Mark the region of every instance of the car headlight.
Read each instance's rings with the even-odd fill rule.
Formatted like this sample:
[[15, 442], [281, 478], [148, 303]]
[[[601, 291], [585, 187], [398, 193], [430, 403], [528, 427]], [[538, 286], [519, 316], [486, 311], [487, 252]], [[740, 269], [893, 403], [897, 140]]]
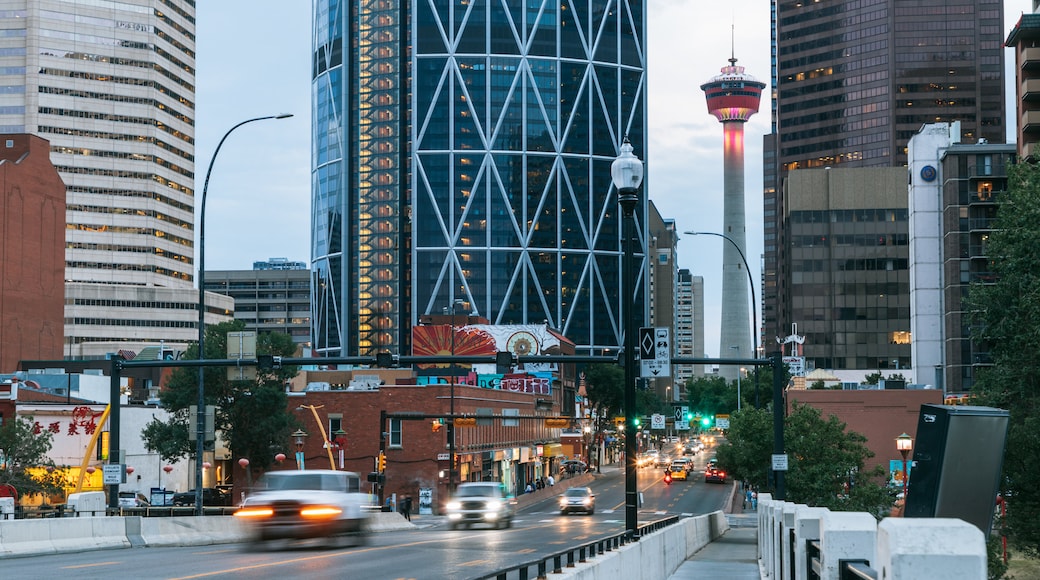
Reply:
[[447, 503], [446, 508], [449, 510], [457, 510], [461, 509], [461, 502], [457, 501], [451, 501]]
[[244, 519], [255, 519], [268, 518], [273, 516], [274, 512], [272, 508], [265, 506], [259, 506], [257, 507], [246, 507], [238, 510], [232, 515]]
[[305, 519], [332, 519], [337, 517], [344, 513], [342, 509], [336, 506], [320, 505], [316, 505], [314, 506], [305, 506], [301, 508], [300, 516]]
[[561, 496], [559, 500], [559, 503], [561, 507], [563, 507], [567, 505], [567, 500], [565, 497]]
[[585, 498], [582, 503], [586, 506], [589, 506], [592, 502], [591, 498]]
[[497, 511], [503, 508], [503, 504], [501, 500], [488, 500], [485, 505], [486, 509], [493, 511]]

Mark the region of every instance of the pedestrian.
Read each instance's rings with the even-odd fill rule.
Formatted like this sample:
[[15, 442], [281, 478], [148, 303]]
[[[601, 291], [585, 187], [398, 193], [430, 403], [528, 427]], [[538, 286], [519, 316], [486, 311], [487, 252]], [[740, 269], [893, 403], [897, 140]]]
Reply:
[[744, 500], [742, 503], [742, 509], [746, 509], [748, 505], [752, 503], [752, 492], [749, 487], [745, 492], [744, 496]]
[[757, 510], [757, 506], [758, 496], [757, 491], [752, 491], [751, 496], [752, 508], [753, 510]]
[[529, 482], [526, 487], [525, 489], [525, 493], [533, 493], [534, 489], [530, 482]]
[[402, 510], [404, 515], [409, 522], [410, 520], [410, 515], [412, 508], [412, 497], [409, 495], [405, 497], [403, 502], [403, 506]]
[[554, 477], [550, 474], [548, 477], [548, 485], [551, 487], [555, 485], [555, 481]]

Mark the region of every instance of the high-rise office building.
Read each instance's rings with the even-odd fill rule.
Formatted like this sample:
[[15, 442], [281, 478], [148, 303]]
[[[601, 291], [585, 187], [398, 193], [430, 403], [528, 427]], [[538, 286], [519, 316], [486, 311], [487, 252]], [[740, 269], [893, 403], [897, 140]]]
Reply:
[[[314, 3], [312, 209], [313, 340], [316, 353], [336, 356], [389, 352], [408, 353], [410, 328], [424, 315], [440, 313], [461, 299], [468, 312], [487, 318], [492, 324], [548, 323], [574, 341], [581, 352], [621, 345], [621, 219], [609, 171], [626, 134], [640, 157], [646, 158], [645, 2], [593, 0], [506, 2], [482, 0], [461, 3], [319, 0]], [[638, 311], [645, 313], [645, 276], [639, 276]], [[646, 224], [646, 201], [637, 208], [637, 221]], [[640, 248], [645, 247], [645, 227], [639, 226]]]
[[1040, 105], [1036, 101], [1035, 96], [1040, 79], [1040, 48], [1036, 45], [1040, 38], [1040, 13], [1036, 13], [1038, 3], [1034, 1], [1034, 13], [1022, 15], [1007, 38], [1006, 45], [1014, 49], [1016, 84], [1017, 139], [1018, 155], [1021, 159], [1033, 161], [1037, 159], [1036, 148], [1040, 138]]
[[785, 220], [790, 240], [792, 313], [797, 321], [797, 332], [805, 338], [803, 348], [806, 370], [821, 369], [863, 370], [882, 372], [886, 377], [910, 366], [910, 291], [908, 257], [907, 177], [905, 168], [796, 169], [785, 179], [784, 204], [788, 212]]
[[196, 335], [197, 308], [193, 292], [194, 234], [195, 2], [191, 0], [42, 1], [14, 0], [0, 5], [0, 133], [32, 133], [50, 141], [50, 157], [66, 186], [67, 203], [65, 239], [65, 355], [73, 358], [99, 356], [108, 352], [162, 342], [186, 344]]
[[957, 123], [925, 124], [909, 145], [911, 310], [913, 382], [931, 384], [947, 392], [960, 393], [970, 391], [980, 369], [993, 365], [988, 346], [972, 341], [971, 317], [965, 304], [970, 285], [995, 283], [987, 242], [994, 229], [999, 199], [1008, 189], [1008, 168], [1015, 160], [1015, 144], [962, 143]]
[[911, 3], [888, 0], [837, 0], [826, 2], [774, 0], [775, 26], [774, 133], [766, 138], [766, 175], [774, 180], [765, 184], [765, 263], [765, 336], [787, 336], [793, 323], [802, 324], [792, 311], [791, 262], [784, 218], [790, 212], [783, 206], [782, 185], [790, 170], [829, 167], [902, 167], [907, 161], [906, 144], [925, 123], [960, 121], [964, 143], [985, 139], [995, 144], [1005, 141], [1004, 97], [1003, 4], [1000, 0], [970, 0], [953, 4], [945, 0], [923, 0]]
[[226, 295], [234, 298], [234, 318], [245, 323], [246, 329], [259, 333], [272, 332], [290, 335], [298, 346], [310, 347], [310, 274], [306, 263], [293, 261], [282, 258], [273, 258], [266, 261], [254, 261], [252, 270], [221, 270], [207, 271], [205, 275], [205, 287], [207, 291]]
[[[682, 357], [704, 357], [704, 323], [703, 276], [693, 276], [689, 269], [680, 269], [677, 274], [674, 341], [676, 355]], [[672, 369], [676, 384], [681, 389], [690, 378], [704, 376], [703, 365], [677, 365]]]

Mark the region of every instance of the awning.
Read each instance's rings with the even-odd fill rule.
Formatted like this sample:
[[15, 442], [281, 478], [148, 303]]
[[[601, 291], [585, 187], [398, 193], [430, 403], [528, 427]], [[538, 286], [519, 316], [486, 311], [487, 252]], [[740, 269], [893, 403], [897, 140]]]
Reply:
[[559, 456], [564, 454], [562, 444], [556, 443], [551, 444], [547, 444], [543, 446], [543, 457], [548, 457]]

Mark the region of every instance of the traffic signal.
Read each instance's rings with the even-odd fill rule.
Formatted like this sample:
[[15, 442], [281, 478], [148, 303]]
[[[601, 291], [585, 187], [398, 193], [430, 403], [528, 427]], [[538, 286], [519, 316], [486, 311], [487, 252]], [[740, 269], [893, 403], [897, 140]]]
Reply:
[[377, 466], [377, 471], [380, 473], [384, 472], [386, 468], [386, 457], [384, 453], [380, 450], [377, 460], [378, 465]]
[[434, 419], [431, 425], [431, 429], [433, 433], [438, 433], [442, 430], [443, 426], [443, 420], [439, 419]]
[[694, 416], [693, 413], [689, 412], [687, 412], [686, 415], [686, 421], [689, 422], [692, 420]]
[[712, 423], [712, 417], [710, 416], [704, 416], [701, 421], [703, 427], [710, 427]]
[[637, 417], [633, 419], [633, 422], [634, 424], [637, 428], [640, 424], [640, 419], [641, 418]]

